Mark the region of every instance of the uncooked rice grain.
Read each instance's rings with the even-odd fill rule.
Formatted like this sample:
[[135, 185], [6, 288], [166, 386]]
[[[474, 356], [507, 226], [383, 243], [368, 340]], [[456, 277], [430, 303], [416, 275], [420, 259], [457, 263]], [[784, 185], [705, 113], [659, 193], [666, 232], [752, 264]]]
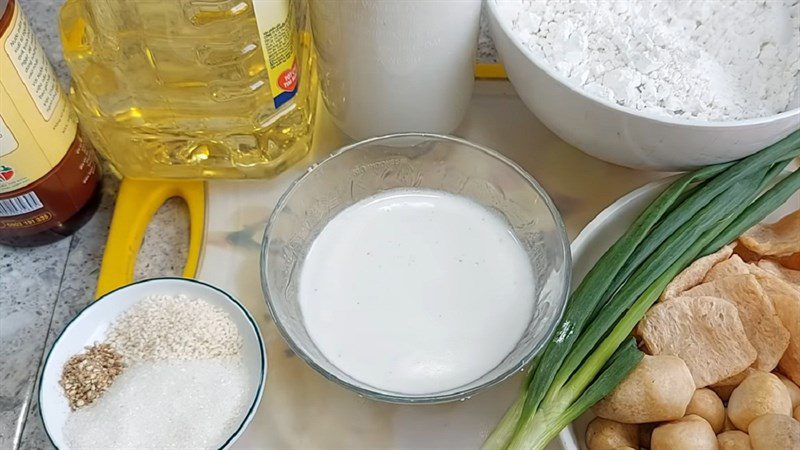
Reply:
[[243, 342], [236, 326], [223, 310], [200, 298], [190, 298], [185, 295], [172, 296], [166, 295], [155, 295], [143, 299], [123, 315], [109, 331], [107, 341], [125, 357], [133, 361], [173, 359], [205, 359], [237, 355]]

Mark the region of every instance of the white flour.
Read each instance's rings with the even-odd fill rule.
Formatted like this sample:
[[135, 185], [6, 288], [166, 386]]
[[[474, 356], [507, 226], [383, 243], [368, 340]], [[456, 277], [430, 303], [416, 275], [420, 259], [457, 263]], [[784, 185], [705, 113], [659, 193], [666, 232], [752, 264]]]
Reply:
[[577, 86], [589, 93], [627, 107], [669, 116], [710, 120], [731, 120], [767, 116], [800, 106], [800, 5], [797, 0], [773, 1], [686, 0], [626, 1], [562, 1], [516, 0], [504, 5], [514, 31], [525, 46]]

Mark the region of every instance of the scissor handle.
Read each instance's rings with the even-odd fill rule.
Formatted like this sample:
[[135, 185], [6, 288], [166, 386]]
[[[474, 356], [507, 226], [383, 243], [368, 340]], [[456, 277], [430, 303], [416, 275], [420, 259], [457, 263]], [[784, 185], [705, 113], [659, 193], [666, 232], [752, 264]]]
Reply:
[[203, 239], [205, 223], [205, 189], [203, 181], [141, 180], [123, 178], [120, 186], [98, 279], [96, 293], [97, 297], [132, 282], [137, 258], [147, 227], [156, 211], [169, 199], [175, 197], [182, 198], [188, 206], [190, 226], [188, 255], [183, 271], [183, 277], [191, 278], [195, 276], [199, 262]]

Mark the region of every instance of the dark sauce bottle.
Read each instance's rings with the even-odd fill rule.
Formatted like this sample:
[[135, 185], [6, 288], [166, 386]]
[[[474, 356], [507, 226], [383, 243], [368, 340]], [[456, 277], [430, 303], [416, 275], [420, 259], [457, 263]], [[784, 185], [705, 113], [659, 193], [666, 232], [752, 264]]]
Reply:
[[76, 116], [63, 92], [56, 76], [22, 11], [14, 0], [0, 0], [0, 122], [0, 244], [15, 246], [35, 246], [57, 241], [75, 232], [91, 218], [100, 203], [101, 195], [101, 179], [94, 149], [81, 136]]

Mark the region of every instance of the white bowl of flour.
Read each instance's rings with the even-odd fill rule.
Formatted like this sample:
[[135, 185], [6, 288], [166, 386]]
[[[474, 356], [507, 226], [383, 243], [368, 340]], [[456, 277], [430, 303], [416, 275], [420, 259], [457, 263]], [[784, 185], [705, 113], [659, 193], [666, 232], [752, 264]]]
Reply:
[[664, 170], [681, 170], [745, 157], [779, 140], [800, 127], [800, 13], [792, 1], [760, 2], [654, 1], [642, 2], [584, 1], [547, 2], [542, 0], [488, 1], [492, 34], [510, 79], [522, 99], [544, 124], [572, 145], [599, 159], [631, 167]]

